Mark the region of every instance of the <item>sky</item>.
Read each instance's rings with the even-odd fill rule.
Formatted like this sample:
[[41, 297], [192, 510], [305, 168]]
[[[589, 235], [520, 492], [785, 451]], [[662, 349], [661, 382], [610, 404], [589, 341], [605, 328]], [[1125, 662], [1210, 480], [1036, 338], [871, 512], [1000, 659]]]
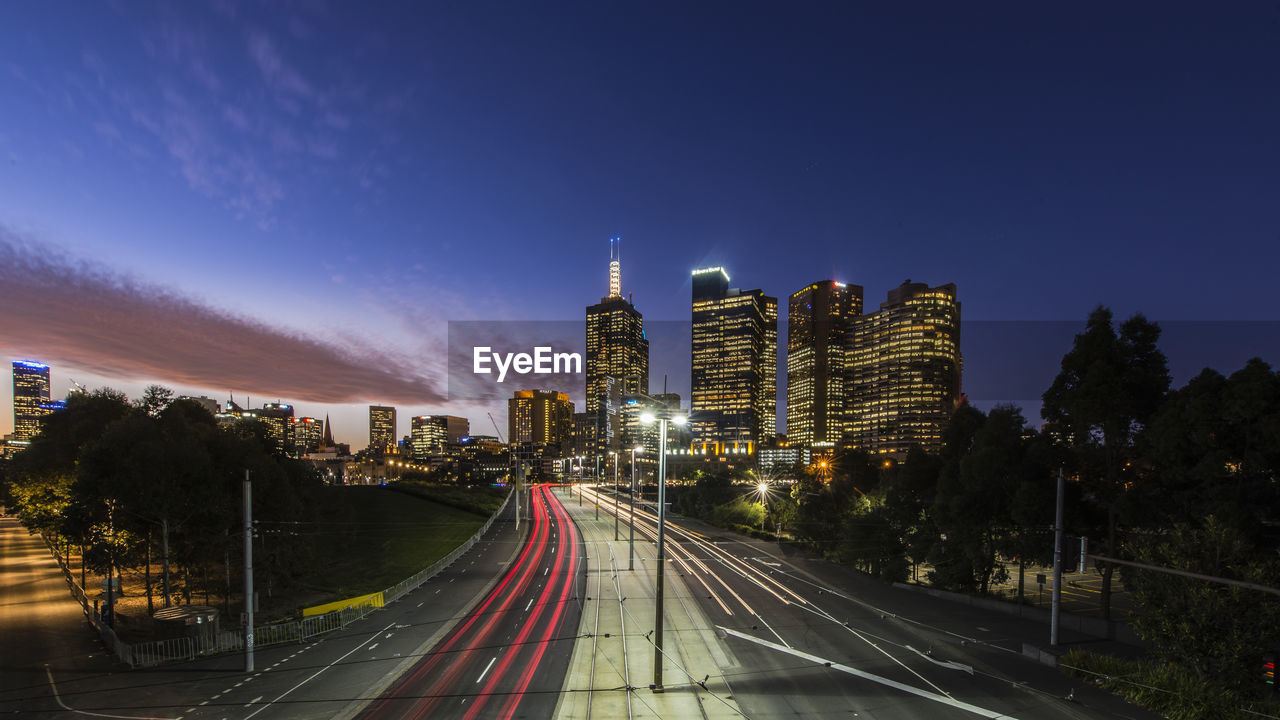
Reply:
[[[584, 307], [607, 292], [608, 237], [623, 237], [623, 286], [649, 321], [688, 322], [691, 269], [722, 264], [737, 286], [781, 297], [827, 277], [865, 286], [868, 310], [903, 280], [957, 284], [965, 321], [1079, 323], [1098, 304], [1166, 322], [1254, 321], [1216, 362], [1228, 373], [1256, 353], [1274, 363], [1274, 275], [1280, 254], [1280, 6], [1273, 2], [999, 3], [238, 3], [5, 3], [0, 15], [0, 357], [52, 364], [55, 396], [75, 382], [137, 392], [154, 381], [194, 395], [294, 403], [300, 415], [332, 416], [337, 440], [365, 446], [368, 404], [396, 404], [403, 435], [413, 414], [448, 412], [470, 416], [474, 432], [489, 432], [488, 411], [505, 427], [503, 402], [449, 397], [449, 321], [581, 322]], [[688, 368], [677, 352], [654, 363], [653, 374], [687, 389]], [[1200, 368], [1195, 353], [1170, 359], [1180, 383]], [[1024, 386], [1047, 387], [1054, 368], [1038, 367]], [[966, 377], [991, 377], [992, 367], [974, 366], [964, 342]], [[12, 415], [0, 412], [0, 433], [12, 430]]]

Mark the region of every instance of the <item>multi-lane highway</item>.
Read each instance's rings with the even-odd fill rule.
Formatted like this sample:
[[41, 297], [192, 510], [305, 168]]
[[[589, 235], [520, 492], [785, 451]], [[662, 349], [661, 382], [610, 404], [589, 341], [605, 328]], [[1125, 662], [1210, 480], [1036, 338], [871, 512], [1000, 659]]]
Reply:
[[[991, 621], [967, 619], [968, 609], [872, 583], [834, 565], [787, 559], [764, 543], [757, 543], [684, 520], [667, 518], [668, 571], [679, 575], [720, 633], [738, 665], [721, 669], [744, 713], [750, 718], [801, 717], [915, 718], [1099, 718], [1151, 716], [1081, 687], [1060, 673], [1021, 657], [1021, 641]], [[656, 517], [650, 508], [637, 507], [634, 518], [638, 537], [656, 543]], [[624, 527], [631, 517], [625, 500], [617, 509]], [[613, 509], [613, 498], [601, 495], [600, 507], [605, 513]], [[595, 499], [593, 489], [583, 488], [588, 503]]]
[[579, 621], [582, 552], [579, 532], [554, 495], [541, 485], [531, 491], [532, 534], [518, 558], [478, 606], [417, 664], [360, 715], [370, 720], [397, 718], [429, 718], [549, 717], [554, 710], [572, 650]]

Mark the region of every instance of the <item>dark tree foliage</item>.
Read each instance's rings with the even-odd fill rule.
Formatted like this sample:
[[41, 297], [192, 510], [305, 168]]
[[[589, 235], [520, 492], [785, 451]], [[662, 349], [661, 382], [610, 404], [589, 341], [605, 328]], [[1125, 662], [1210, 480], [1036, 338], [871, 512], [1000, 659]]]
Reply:
[[[1252, 589], [1134, 568], [1124, 568], [1124, 579], [1135, 604], [1133, 623], [1142, 637], [1153, 642], [1158, 655], [1165, 661], [1188, 668], [1202, 679], [1211, 679], [1238, 690], [1252, 690], [1258, 657], [1280, 644], [1280, 604], [1274, 596]], [[1133, 542], [1134, 557], [1148, 564], [1275, 587], [1280, 586], [1280, 555], [1258, 552], [1236, 528], [1211, 515], [1196, 525], [1179, 524], [1166, 533], [1148, 535]]]
[[[143, 564], [148, 553], [158, 561], [167, 529], [171, 562], [187, 576], [207, 577], [220, 565], [226, 576], [232, 558], [239, 560], [242, 484], [247, 469], [254, 483], [254, 517], [262, 520], [260, 577], [268, 591], [294, 574], [294, 570], [309, 560], [305, 541], [290, 524], [306, 518], [312, 490], [321, 483], [311, 466], [280, 456], [262, 424], [253, 420], [222, 429], [207, 410], [194, 401], [174, 400], [168, 389], [152, 385], [140, 403], [131, 406], [123, 394], [109, 390], [69, 396], [65, 409], [44, 417], [41, 431], [6, 470], [7, 491], [26, 526], [85, 548], [85, 564], [104, 575]], [[183, 593], [190, 598], [190, 584]]]
[[[1063, 358], [1060, 372], [1043, 396], [1042, 416], [1049, 422], [1049, 432], [1056, 442], [1069, 449], [1068, 470], [1084, 485], [1084, 496], [1103, 517], [1099, 526], [1076, 528], [1083, 533], [1100, 538], [1104, 555], [1119, 552], [1124, 528], [1142, 519], [1142, 508], [1130, 490], [1141, 467], [1133, 465], [1136, 458], [1135, 440], [1162, 403], [1170, 383], [1166, 360], [1156, 345], [1161, 330], [1141, 315], [1134, 315], [1115, 330], [1111, 311], [1101, 306], [1090, 313], [1084, 333], [1076, 335], [1072, 348]], [[1102, 614], [1110, 619], [1110, 592], [1114, 566], [1103, 565]]]
[[1145, 434], [1142, 451], [1150, 470], [1136, 488], [1148, 513], [1146, 524], [1154, 529], [1180, 524], [1197, 525], [1209, 514], [1240, 532], [1247, 541], [1256, 544], [1276, 544], [1267, 534], [1280, 512], [1280, 384], [1280, 375], [1256, 357], [1228, 378], [1207, 368], [1184, 387], [1171, 393]]

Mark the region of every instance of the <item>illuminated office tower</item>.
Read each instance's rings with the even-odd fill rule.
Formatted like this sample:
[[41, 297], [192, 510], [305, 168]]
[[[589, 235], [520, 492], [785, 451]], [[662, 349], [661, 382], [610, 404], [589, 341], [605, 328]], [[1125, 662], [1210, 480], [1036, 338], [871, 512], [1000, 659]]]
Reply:
[[426, 458], [433, 454], [443, 452], [447, 445], [458, 445], [462, 438], [469, 434], [469, 420], [461, 417], [445, 415], [425, 415], [413, 417], [411, 421], [411, 444], [413, 456], [417, 458]]
[[299, 456], [319, 451], [323, 433], [323, 423], [315, 418], [307, 417], [291, 418], [292, 435], [294, 454]]
[[294, 411], [292, 406], [278, 402], [264, 404], [263, 408], [256, 413], [257, 418], [268, 428], [268, 435], [275, 442], [277, 447], [286, 453], [294, 451], [294, 441], [292, 433], [294, 422]]
[[388, 406], [369, 406], [369, 452], [379, 455], [394, 452], [396, 445], [396, 408]]
[[549, 447], [559, 447], [570, 439], [573, 424], [574, 406], [568, 395], [554, 390], [523, 390], [515, 392], [514, 397], [508, 400], [508, 439], [512, 445], [529, 444], [538, 444]]
[[709, 454], [752, 453], [761, 442], [775, 434], [777, 394], [777, 300], [758, 290], [743, 291], [729, 287], [729, 277], [722, 267], [693, 270], [692, 281], [691, 423], [694, 451]]
[[27, 442], [39, 432], [39, 419], [50, 412], [50, 366], [37, 362], [20, 360], [12, 362], [14, 429], [14, 440], [20, 443]]
[[844, 429], [845, 375], [845, 357], [847, 338], [852, 320], [862, 312], [863, 287], [828, 280], [811, 284], [790, 296], [789, 303], [787, 356], [787, 381], [786, 433], [788, 443], [795, 447], [833, 447], [840, 439]]
[[845, 443], [860, 450], [902, 458], [913, 445], [934, 453], [941, 449], [943, 431], [959, 401], [961, 372], [960, 339], [960, 308], [954, 283], [931, 288], [924, 284], [907, 282], [893, 290], [877, 312], [861, 316], [853, 321], [847, 353], [848, 415]]
[[616, 451], [631, 441], [624, 436], [620, 412], [621, 401], [625, 396], [647, 393], [649, 382], [649, 344], [643, 328], [643, 316], [621, 291], [620, 238], [610, 240], [609, 294], [597, 304], [586, 308], [585, 409], [593, 423], [592, 453], [602, 455], [609, 450]]

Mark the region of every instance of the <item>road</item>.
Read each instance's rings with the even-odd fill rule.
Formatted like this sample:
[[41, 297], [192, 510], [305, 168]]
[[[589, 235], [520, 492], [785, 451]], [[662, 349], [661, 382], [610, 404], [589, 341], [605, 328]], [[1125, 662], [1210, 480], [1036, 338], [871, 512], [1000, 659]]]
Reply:
[[533, 488], [531, 537], [517, 560], [482, 602], [416, 665], [359, 717], [371, 720], [398, 718], [457, 718], [468, 720], [484, 717], [550, 717], [554, 710], [574, 644], [580, 616], [579, 596], [583, 588], [581, 536], [559, 501], [544, 485]]
[[[723, 639], [738, 665], [721, 669], [745, 715], [753, 719], [847, 717], [883, 719], [932, 718], [1155, 718], [1020, 655], [1025, 623], [889, 587], [847, 569], [799, 555], [787, 557], [774, 545], [756, 542], [683, 519], [667, 519], [669, 572], [679, 574]], [[650, 508], [636, 507], [636, 537], [656, 543], [656, 518]], [[630, 515], [625, 500], [618, 509], [624, 531]], [[602, 513], [612, 510], [612, 498], [600, 502]], [[583, 488], [588, 504], [594, 500], [592, 488]]]
[[[509, 510], [471, 550], [422, 586], [389, 606], [315, 641], [258, 648], [254, 672], [244, 673], [242, 655], [231, 654], [150, 669], [128, 670], [104, 655], [68, 592], [54, 561], [37, 538], [25, 540], [21, 554], [13, 544], [4, 545], [4, 608], [0, 618], [16, 618], [26, 604], [11, 599], [28, 587], [38, 590], [40, 614], [56, 620], [48, 630], [33, 631], [5, 622], [4, 647], [9, 650], [1, 677], [0, 714], [18, 713], [23, 718], [103, 717], [195, 720], [199, 719], [314, 720], [351, 717], [380, 695], [387, 685], [423, 658], [499, 581], [526, 544], [530, 522], [515, 528]], [[16, 626], [30, 642], [9, 644]], [[45, 662], [52, 664], [46, 676]]]

